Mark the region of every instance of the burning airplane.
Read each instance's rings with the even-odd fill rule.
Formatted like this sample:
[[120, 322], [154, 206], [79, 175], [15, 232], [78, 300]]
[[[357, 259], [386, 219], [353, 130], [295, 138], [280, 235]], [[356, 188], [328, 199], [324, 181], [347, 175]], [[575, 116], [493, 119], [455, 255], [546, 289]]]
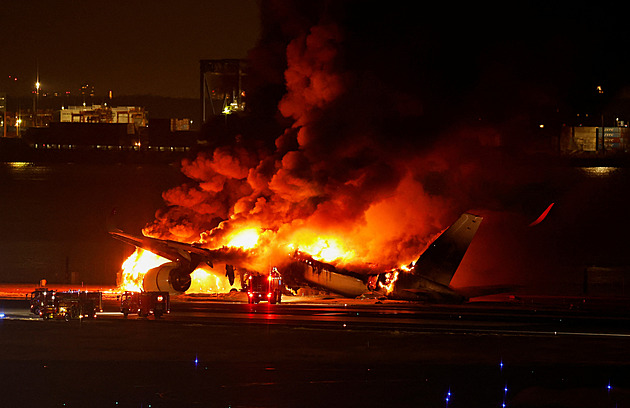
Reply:
[[467, 296], [450, 287], [450, 283], [474, 236], [483, 218], [466, 212], [433, 242], [412, 265], [376, 273], [372, 272], [362, 273], [337, 268], [333, 265], [315, 260], [309, 255], [296, 251], [292, 257], [302, 265], [301, 274], [304, 280], [314, 285], [348, 297], [358, 297], [369, 291], [376, 292], [390, 299], [407, 300], [418, 300], [443, 303], [460, 303], [467, 300]]
[[[143, 237], [112, 230], [113, 237], [165, 257], [144, 276], [137, 271], [126, 274], [136, 287], [167, 289], [174, 293], [190, 291], [198, 275], [207, 274], [213, 291], [228, 290], [248, 271], [264, 273], [277, 266], [285, 281], [311, 285], [352, 297], [369, 291], [394, 299], [434, 300], [439, 302], [464, 300], [468, 297], [450, 287], [450, 283], [482, 218], [466, 213], [436, 239], [432, 240], [467, 208], [492, 209], [500, 206], [500, 198], [515, 191], [515, 172], [496, 142], [493, 129], [472, 131], [451, 127], [433, 127], [430, 120], [430, 101], [422, 101], [404, 88], [390, 87], [390, 74], [383, 83], [348, 60], [344, 51], [350, 40], [342, 27], [321, 22], [287, 39], [283, 74], [285, 91], [269, 119], [273, 126], [259, 126], [256, 115], [232, 117], [231, 121], [242, 120], [243, 126], [225, 127], [225, 136], [215, 140], [195, 156], [183, 159], [180, 168], [187, 181], [162, 193], [165, 206], [143, 230]], [[136, 252], [130, 270], [147, 255]], [[232, 243], [233, 235], [245, 236], [248, 243]]]
[[[467, 296], [448, 286], [482, 221], [482, 217], [466, 213], [434, 240], [416, 261], [408, 266], [380, 272], [369, 267], [354, 270], [342, 268], [295, 248], [281, 268], [283, 275], [290, 276], [292, 280], [349, 297], [357, 297], [371, 291], [390, 299], [426, 301], [444, 303], [460, 303], [467, 300]], [[235, 281], [235, 271], [242, 276], [250, 273], [252, 252], [244, 252], [242, 248], [227, 247], [211, 250], [198, 245], [134, 235], [117, 230], [110, 230], [112, 237], [164, 258], [164, 264], [145, 266], [146, 272], [129, 279], [140, 286], [135, 288], [147, 291], [168, 291], [172, 293], [184, 293], [191, 287], [192, 275], [202, 264], [208, 267], [218, 276], [223, 274], [232, 286]], [[251, 229], [238, 235], [248, 237], [249, 245], [257, 240]], [[131, 271], [139, 264], [139, 258], [132, 255], [128, 260]]]

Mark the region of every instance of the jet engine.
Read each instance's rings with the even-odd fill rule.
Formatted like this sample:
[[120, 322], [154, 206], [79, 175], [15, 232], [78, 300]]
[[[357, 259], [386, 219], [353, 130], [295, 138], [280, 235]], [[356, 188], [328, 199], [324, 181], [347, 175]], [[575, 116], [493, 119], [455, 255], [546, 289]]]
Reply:
[[179, 294], [183, 293], [191, 287], [191, 279], [190, 272], [182, 269], [184, 269], [178, 262], [170, 262], [151, 269], [145, 274], [143, 281], [143, 287], [144, 291], [165, 291], [171, 294]]

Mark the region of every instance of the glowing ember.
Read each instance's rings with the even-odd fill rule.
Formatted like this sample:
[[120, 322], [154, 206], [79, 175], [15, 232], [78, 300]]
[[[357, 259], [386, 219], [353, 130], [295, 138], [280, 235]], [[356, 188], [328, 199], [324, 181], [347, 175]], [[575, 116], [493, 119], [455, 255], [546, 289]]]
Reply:
[[394, 285], [397, 279], [398, 279], [399, 273], [398, 271], [392, 271], [385, 273], [385, 282], [379, 282], [379, 287], [385, 289], [387, 294], [391, 293], [394, 287]]
[[257, 245], [259, 237], [259, 231], [255, 228], [247, 228], [239, 231], [232, 236], [229, 240], [227, 246], [232, 247], [239, 247], [243, 249], [252, 249]]

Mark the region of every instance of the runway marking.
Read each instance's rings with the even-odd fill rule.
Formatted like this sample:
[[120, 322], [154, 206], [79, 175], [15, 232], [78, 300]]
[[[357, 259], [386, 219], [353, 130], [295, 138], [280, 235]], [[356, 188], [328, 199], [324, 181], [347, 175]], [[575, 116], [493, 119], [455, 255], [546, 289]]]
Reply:
[[[572, 332], [550, 331], [531, 331], [525, 330], [521, 331], [511, 330], [501, 330], [467, 329], [463, 329], [460, 331], [451, 331], [452, 334], [493, 334], [500, 335], [502, 334], [520, 336], [530, 335], [547, 336], [575, 336], [598, 337], [613, 337], [626, 338], [630, 337], [630, 334], [618, 333], [607, 333], [585, 332]], [[433, 334], [444, 333], [444, 331], [435, 330]]]

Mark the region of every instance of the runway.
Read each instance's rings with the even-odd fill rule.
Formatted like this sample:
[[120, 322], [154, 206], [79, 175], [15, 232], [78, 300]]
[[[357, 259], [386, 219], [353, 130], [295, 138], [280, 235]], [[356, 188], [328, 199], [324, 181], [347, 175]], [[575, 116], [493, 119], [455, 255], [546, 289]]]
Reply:
[[[290, 327], [333, 329], [387, 331], [393, 330], [428, 333], [500, 334], [521, 335], [571, 335], [625, 337], [630, 336], [630, 313], [624, 308], [611, 303], [604, 311], [600, 308], [582, 309], [549, 303], [545, 305], [497, 302], [479, 302], [462, 305], [437, 305], [381, 300], [361, 300], [332, 297], [308, 298], [295, 297], [284, 303], [273, 305], [267, 303], [247, 304], [243, 293], [220, 297], [174, 297], [172, 301], [172, 312], [164, 318], [172, 323], [214, 325], [276, 325]], [[28, 302], [21, 298], [0, 298], [0, 313], [4, 313], [4, 319], [23, 320], [38, 319], [28, 311]], [[103, 312], [97, 314], [99, 320], [115, 320], [123, 318], [115, 295], [105, 295]], [[130, 320], [139, 319], [132, 314]]]
[[5, 375], [2, 382], [4, 400], [23, 406], [36, 403], [40, 406], [95, 407], [276, 407], [365, 406], [464, 407], [487, 406], [537, 407], [548, 406], [551, 400], [560, 400], [554, 406], [581, 407], [604, 406], [609, 400], [620, 405], [630, 404], [628, 318], [623, 312], [604, 316], [598, 312], [551, 307], [546, 310], [524, 305], [488, 304], [440, 306], [334, 299], [312, 299], [273, 305], [250, 305], [234, 299], [189, 299], [172, 301], [172, 312], [160, 320], [121, 317], [115, 298], [108, 298], [97, 318], [72, 321], [44, 321], [29, 314], [25, 299], [4, 299], [0, 301], [0, 368]]

